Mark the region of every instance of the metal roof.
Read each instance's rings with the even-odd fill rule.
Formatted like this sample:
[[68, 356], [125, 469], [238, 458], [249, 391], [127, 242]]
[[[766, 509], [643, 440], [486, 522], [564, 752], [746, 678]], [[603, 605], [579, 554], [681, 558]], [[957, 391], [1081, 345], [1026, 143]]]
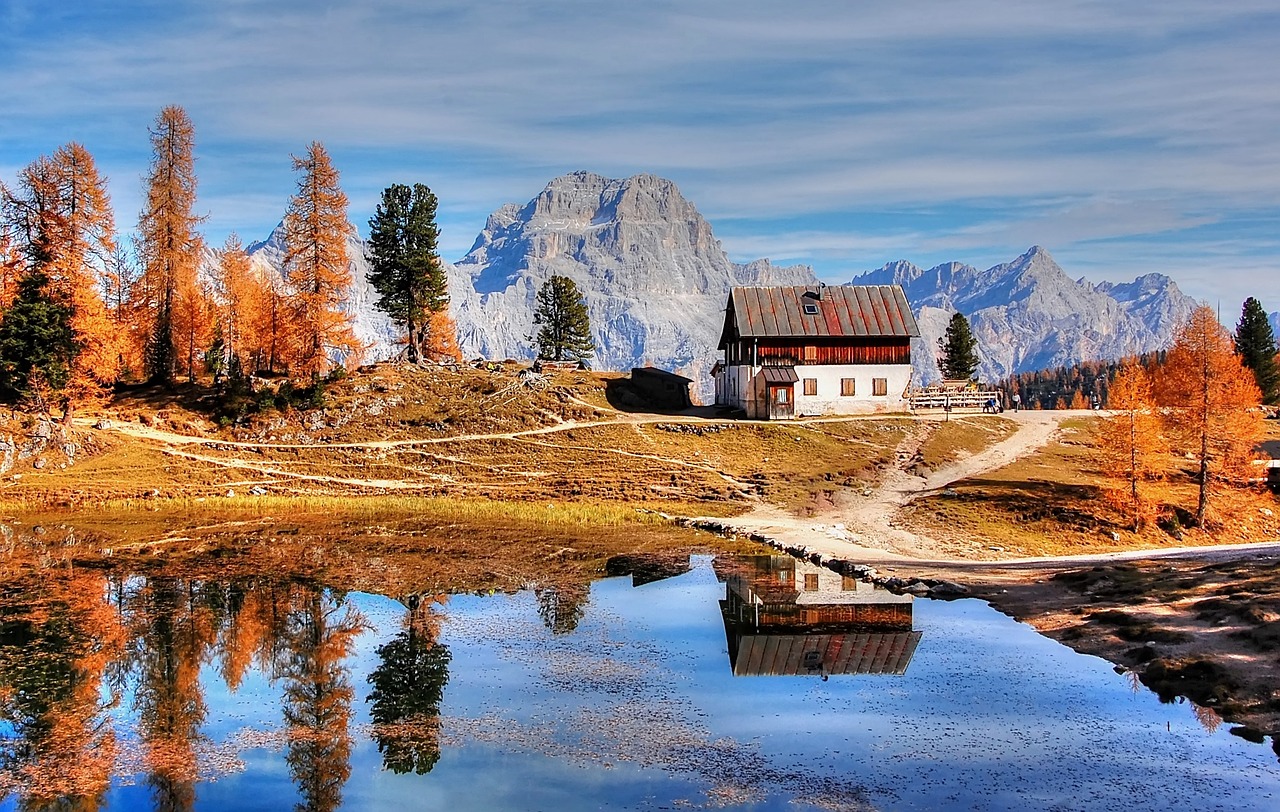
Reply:
[[768, 383], [795, 383], [800, 379], [793, 366], [786, 366], [784, 367], [764, 367], [763, 372], [764, 380]]
[[902, 288], [895, 285], [858, 286], [848, 285], [781, 287], [733, 287], [730, 293], [721, 344], [740, 338], [763, 337], [918, 337], [920, 332]]

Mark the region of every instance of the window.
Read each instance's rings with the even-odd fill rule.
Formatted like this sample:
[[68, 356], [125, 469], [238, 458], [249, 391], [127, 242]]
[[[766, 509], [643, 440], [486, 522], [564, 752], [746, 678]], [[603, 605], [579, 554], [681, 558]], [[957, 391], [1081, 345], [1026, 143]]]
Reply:
[[803, 378], [803, 387], [804, 395], [809, 396], [813, 396], [817, 395], [817, 380], [814, 378]]
[[817, 591], [819, 588], [819, 576], [815, 573], [806, 573], [804, 577], [804, 587], [805, 591]]
[[803, 347], [804, 361], [807, 364], [812, 364], [817, 362], [818, 358], [817, 347], [814, 345], [807, 345]]
[[873, 396], [887, 396], [888, 392], [888, 383], [886, 378], [872, 378], [872, 392]]
[[857, 591], [858, 579], [852, 576], [844, 575], [842, 578], [842, 585], [841, 587], [842, 591]]
[[805, 315], [818, 315], [819, 309], [816, 304], [808, 303], [803, 304], [803, 311]]
[[775, 394], [775, 401], [780, 404], [788, 403], [790, 390], [787, 388], [777, 388], [773, 390]]
[[841, 378], [841, 396], [845, 396], [848, 397], [856, 395], [855, 379], [851, 378]]

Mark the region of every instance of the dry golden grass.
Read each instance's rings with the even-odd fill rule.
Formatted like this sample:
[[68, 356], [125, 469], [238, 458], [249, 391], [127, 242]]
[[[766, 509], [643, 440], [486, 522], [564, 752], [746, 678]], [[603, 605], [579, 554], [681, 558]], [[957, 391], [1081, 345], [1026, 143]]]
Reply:
[[933, 469], [959, 461], [1006, 439], [1016, 432], [1017, 424], [1012, 420], [994, 415], [981, 415], [954, 419], [936, 424], [919, 449], [920, 462]]
[[138, 437], [84, 428], [76, 431], [73, 440], [85, 450], [70, 466], [60, 459], [40, 470], [20, 466], [19, 478], [0, 481], [0, 500], [15, 504], [89, 505], [140, 498], [244, 498], [252, 489], [276, 496], [413, 496], [512, 501], [577, 500], [641, 505], [669, 512], [732, 516], [760, 498], [801, 512], [841, 489], [873, 481], [906, 435], [909, 420], [886, 419], [794, 424], [679, 418], [614, 410], [622, 375], [555, 371], [547, 388], [522, 386], [517, 365], [493, 365], [485, 369], [427, 370], [412, 366], [380, 365], [330, 385], [323, 409], [261, 412], [240, 427], [220, 429], [200, 415], [201, 391], [187, 386], [174, 393], [144, 389], [129, 390], [102, 415]]
[[[1122, 487], [1123, 483], [1100, 470], [1092, 442], [1097, 417], [1064, 420], [1062, 437], [1039, 452], [988, 474], [954, 483], [950, 492], [917, 500], [907, 509], [910, 526], [949, 543], [958, 551], [986, 558], [1086, 554], [1145, 548], [1151, 549], [1280, 539], [1280, 507], [1272, 495], [1256, 490], [1221, 487], [1215, 494], [1217, 522], [1206, 531], [1190, 528], [1181, 529], [1181, 539], [1153, 524], [1135, 533], [1126, 520], [1104, 496], [1104, 489]], [[1149, 496], [1168, 510], [1193, 508], [1197, 487], [1181, 459], [1170, 456], [1168, 480], [1144, 485]]]

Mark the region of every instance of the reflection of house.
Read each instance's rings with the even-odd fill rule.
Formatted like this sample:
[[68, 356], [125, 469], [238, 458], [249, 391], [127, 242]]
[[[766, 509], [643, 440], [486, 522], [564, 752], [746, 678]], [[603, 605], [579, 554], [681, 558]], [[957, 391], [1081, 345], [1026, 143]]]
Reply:
[[743, 409], [748, 418], [783, 419], [795, 416], [907, 410], [905, 395], [911, 380], [910, 340], [920, 332], [900, 286], [818, 286], [804, 287], [736, 287], [730, 292], [719, 347], [725, 358], [714, 367], [715, 404]]
[[905, 674], [922, 633], [912, 630], [912, 596], [894, 594], [864, 582], [784, 555], [716, 559], [717, 572], [726, 584], [726, 598], [721, 602], [731, 665], [735, 675], [770, 675]]

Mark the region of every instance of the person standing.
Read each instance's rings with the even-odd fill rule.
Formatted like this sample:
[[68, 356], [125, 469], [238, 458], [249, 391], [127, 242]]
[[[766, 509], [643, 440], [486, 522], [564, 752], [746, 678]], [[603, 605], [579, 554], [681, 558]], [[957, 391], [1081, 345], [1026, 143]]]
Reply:
[[1020, 406], [1021, 400], [1019, 392], [1015, 392], [1012, 396], [1012, 401], [1015, 413], [1016, 412], [1020, 411]]

